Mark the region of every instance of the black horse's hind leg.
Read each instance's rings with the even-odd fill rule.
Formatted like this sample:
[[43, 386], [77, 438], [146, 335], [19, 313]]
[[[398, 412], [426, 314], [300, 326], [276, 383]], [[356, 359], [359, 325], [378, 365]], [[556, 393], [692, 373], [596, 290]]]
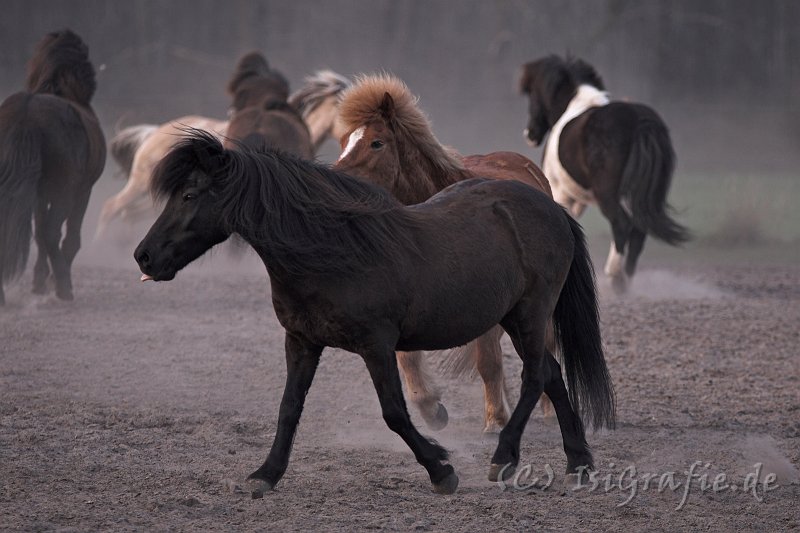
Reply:
[[545, 351], [545, 331], [548, 315], [542, 308], [541, 302], [526, 304], [521, 303], [500, 323], [509, 335], [523, 363], [522, 380], [519, 399], [509, 421], [500, 433], [498, 445], [492, 459], [492, 464], [489, 474], [489, 481], [496, 481], [501, 477], [506, 478], [512, 474], [519, 461], [519, 450], [521, 438], [531, 413], [544, 390], [543, 358]]
[[378, 348], [362, 355], [368, 369], [380, 401], [383, 417], [389, 428], [400, 436], [412, 450], [417, 461], [427, 470], [435, 492], [442, 494], [450, 494], [456, 491], [458, 479], [451, 465], [441, 463], [448, 458], [446, 450], [422, 436], [413, 425], [410, 419], [403, 394], [393, 346], [387, 346], [382, 349]]
[[66, 221], [66, 233], [64, 239], [61, 244], [61, 251], [69, 268], [71, 268], [74, 259], [81, 245], [81, 227], [88, 204], [91, 190], [88, 190], [77, 199]]
[[33, 284], [33, 293], [38, 294], [44, 294], [47, 290], [46, 284], [50, 271], [47, 248], [45, 238], [45, 224], [48, 214], [47, 202], [43, 200], [38, 200], [34, 216], [34, 227], [35, 241], [37, 245], [37, 259], [34, 267]]
[[646, 233], [634, 227], [631, 232], [628, 244], [625, 267], [625, 272], [629, 278], [633, 276], [635, 272], [638, 259], [643, 249], [646, 236]]
[[253, 493], [253, 497], [263, 496], [263, 492], [274, 487], [285, 473], [287, 467], [293, 439], [302, 413], [305, 398], [313, 380], [323, 348], [315, 345], [291, 334], [287, 333], [285, 343], [287, 370], [286, 384], [280, 406], [278, 423], [275, 438], [268, 456], [263, 465], [248, 477], [263, 482]]
[[566, 387], [561, 372], [561, 367], [551, 353], [547, 352], [545, 357], [549, 370], [549, 378], [544, 388], [545, 392], [552, 401], [561, 430], [564, 449], [567, 457], [567, 473], [575, 473], [582, 466], [592, 469], [594, 465], [592, 456], [585, 438], [585, 430], [581, 420], [574, 411], [570, 403]]

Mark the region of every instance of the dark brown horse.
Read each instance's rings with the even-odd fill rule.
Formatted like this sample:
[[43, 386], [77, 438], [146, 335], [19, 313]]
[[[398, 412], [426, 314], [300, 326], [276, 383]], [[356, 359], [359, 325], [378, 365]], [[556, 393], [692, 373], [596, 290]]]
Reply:
[[[552, 400], [560, 423], [569, 473], [593, 464], [580, 415], [584, 415], [595, 427], [614, 425], [614, 399], [602, 349], [593, 274], [580, 225], [546, 195], [514, 180], [468, 180], [452, 186], [424, 203], [405, 208], [383, 188], [284, 153], [249, 149], [227, 150], [211, 135], [199, 132], [169, 153], [157, 168], [153, 182], [156, 195], [167, 199], [165, 209], [133, 254], [146, 280], [165, 281], [173, 279], [178, 271], [235, 232], [251, 245], [264, 261], [270, 279], [275, 313], [286, 331], [287, 378], [273, 446], [264, 464], [249, 476], [259, 482], [254, 497], [275, 486], [285, 472], [298, 421], [324, 347], [336, 347], [360, 354], [370, 372], [387, 426], [403, 438], [428, 473], [436, 492], [453, 493], [459, 482], [443, 448], [423, 437], [414, 427], [407, 412], [394, 351], [441, 350], [468, 342], [499, 323], [509, 335], [523, 364], [520, 399], [500, 437], [489, 476], [493, 480], [510, 473], [519, 460], [519, 441], [532, 410], [544, 390]], [[545, 346], [545, 330], [552, 315], [564, 359], [567, 389], [558, 363]]]
[[[268, 147], [277, 149], [310, 159], [314, 152], [308, 128], [297, 110], [288, 103], [289, 89], [288, 82], [280, 72], [270, 68], [265, 58], [259, 52], [251, 52], [241, 58], [228, 85], [228, 91], [232, 98], [231, 116], [226, 135], [229, 140], [241, 142], [252, 147]], [[235, 148], [238, 143], [227, 141], [226, 147]]]
[[605, 92], [602, 80], [593, 67], [582, 60], [550, 56], [523, 65], [519, 90], [529, 98], [529, 122], [524, 134], [532, 144], [538, 145], [549, 132], [543, 156], [544, 171], [551, 183], [555, 199], [570, 210], [578, 218], [588, 204], [596, 203], [611, 225], [613, 239], [605, 269], [617, 291], [624, 290], [628, 277], [632, 277], [648, 234], [675, 246], [689, 239], [689, 232], [671, 218], [667, 198], [675, 162], [675, 156], [667, 127], [654, 110], [644, 105], [625, 102], [611, 102]]
[[[104, 137], [90, 102], [96, 88], [95, 71], [88, 57], [88, 49], [79, 36], [68, 30], [48, 34], [41, 40], [28, 64], [27, 90], [9, 96], [0, 106], [0, 281], [10, 281], [25, 269], [31, 238], [31, 218], [35, 218], [35, 238], [38, 248], [38, 257], [34, 268], [33, 289], [34, 293], [43, 293], [52, 268], [57, 298], [72, 300], [71, 264], [80, 247], [80, 230], [92, 188], [102, 172], [106, 154]], [[62, 225], [66, 222], [66, 235], [61, 243]], [[4, 293], [0, 282], [0, 304], [4, 303]]]
[[[386, 75], [362, 76], [342, 94], [339, 104], [339, 127], [346, 133], [342, 140], [344, 150], [335, 168], [385, 187], [403, 203], [409, 205], [422, 202], [453, 183], [476, 177], [521, 181], [550, 196], [550, 189], [546, 178], [537, 165], [522, 155], [510, 152], [498, 152], [464, 157], [441, 145], [433, 133], [429, 121], [417, 104], [417, 99], [400, 79]], [[485, 414], [484, 432], [498, 432], [506, 425], [510, 414], [505, 384], [500, 343], [502, 329], [497, 326], [463, 349], [456, 351], [450, 359], [458, 374], [476, 369], [484, 382]], [[441, 403], [441, 395], [423, 370], [422, 352], [398, 352], [398, 363], [412, 399], [429, 426], [437, 429], [446, 423], [447, 411]]]

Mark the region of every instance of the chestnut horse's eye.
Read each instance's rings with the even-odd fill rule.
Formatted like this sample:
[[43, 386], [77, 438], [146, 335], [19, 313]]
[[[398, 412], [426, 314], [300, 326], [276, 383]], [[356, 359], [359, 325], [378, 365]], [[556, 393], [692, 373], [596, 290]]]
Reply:
[[379, 149], [384, 146], [385, 143], [381, 140], [376, 140], [372, 141], [370, 145], [372, 149], [376, 149], [375, 150]]

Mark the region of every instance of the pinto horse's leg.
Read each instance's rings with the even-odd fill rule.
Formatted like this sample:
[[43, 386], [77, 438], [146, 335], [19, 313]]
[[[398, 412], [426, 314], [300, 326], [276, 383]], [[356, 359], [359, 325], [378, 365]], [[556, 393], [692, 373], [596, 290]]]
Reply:
[[643, 249], [646, 236], [646, 233], [637, 228], [633, 228], [629, 237], [625, 266], [625, 272], [629, 278], [632, 278], [635, 272], [638, 259]]
[[483, 381], [484, 387], [485, 409], [485, 433], [499, 433], [509, 420], [510, 410], [508, 404], [503, 369], [502, 352], [499, 342], [503, 332], [502, 327], [496, 326], [476, 340], [476, 347], [477, 353], [476, 357], [477, 369]]
[[531, 413], [544, 390], [545, 376], [544, 360], [546, 328], [548, 315], [542, 308], [542, 303], [537, 299], [531, 298], [520, 302], [500, 323], [509, 335], [523, 364], [520, 398], [509, 421], [500, 433], [498, 445], [492, 458], [492, 464], [488, 476], [490, 481], [496, 481], [501, 478], [506, 479], [512, 475], [519, 461], [520, 440]]
[[422, 436], [412, 424], [403, 395], [395, 354], [389, 346], [384, 349], [377, 348], [362, 354], [377, 393], [381, 407], [383, 417], [388, 427], [402, 438], [411, 449], [417, 461], [427, 470], [435, 492], [442, 494], [452, 494], [457, 488], [458, 478], [451, 465], [441, 463], [449, 457], [445, 449]]
[[262, 497], [265, 491], [271, 490], [283, 476], [287, 467], [292, 444], [303, 408], [305, 398], [313, 380], [323, 348], [291, 334], [287, 332], [285, 343], [287, 370], [286, 384], [280, 406], [278, 423], [274, 440], [269, 455], [261, 467], [251, 474], [248, 478], [257, 481], [252, 493], [253, 498]]
[[584, 466], [591, 470], [594, 466], [592, 456], [585, 438], [585, 430], [581, 420], [574, 411], [570, 403], [566, 386], [563, 380], [560, 365], [548, 350], [545, 357], [545, 363], [549, 369], [549, 378], [545, 385], [544, 390], [551, 400], [554, 407], [562, 435], [563, 444], [567, 459], [567, 474], [579, 472], [579, 467]]
[[626, 249], [633, 227], [631, 220], [616, 198], [598, 198], [598, 204], [602, 212], [611, 224], [613, 239], [604, 271], [611, 279], [614, 290], [619, 293], [625, 292], [627, 284], [624, 268]]
[[424, 366], [424, 352], [420, 351], [408, 352], [396, 351], [397, 363], [408, 392], [410, 400], [416, 407], [429, 427], [437, 431], [445, 427], [448, 422], [448, 413], [441, 401], [441, 394], [432, 381]]

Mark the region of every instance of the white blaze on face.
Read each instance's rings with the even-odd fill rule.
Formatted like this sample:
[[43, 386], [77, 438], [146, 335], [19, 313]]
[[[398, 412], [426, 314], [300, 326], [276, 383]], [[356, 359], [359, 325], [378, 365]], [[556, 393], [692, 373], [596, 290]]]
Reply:
[[348, 143], [338, 159], [340, 161], [348, 155], [354, 148], [364, 135], [366, 127], [362, 126], [351, 133], [348, 139]]

